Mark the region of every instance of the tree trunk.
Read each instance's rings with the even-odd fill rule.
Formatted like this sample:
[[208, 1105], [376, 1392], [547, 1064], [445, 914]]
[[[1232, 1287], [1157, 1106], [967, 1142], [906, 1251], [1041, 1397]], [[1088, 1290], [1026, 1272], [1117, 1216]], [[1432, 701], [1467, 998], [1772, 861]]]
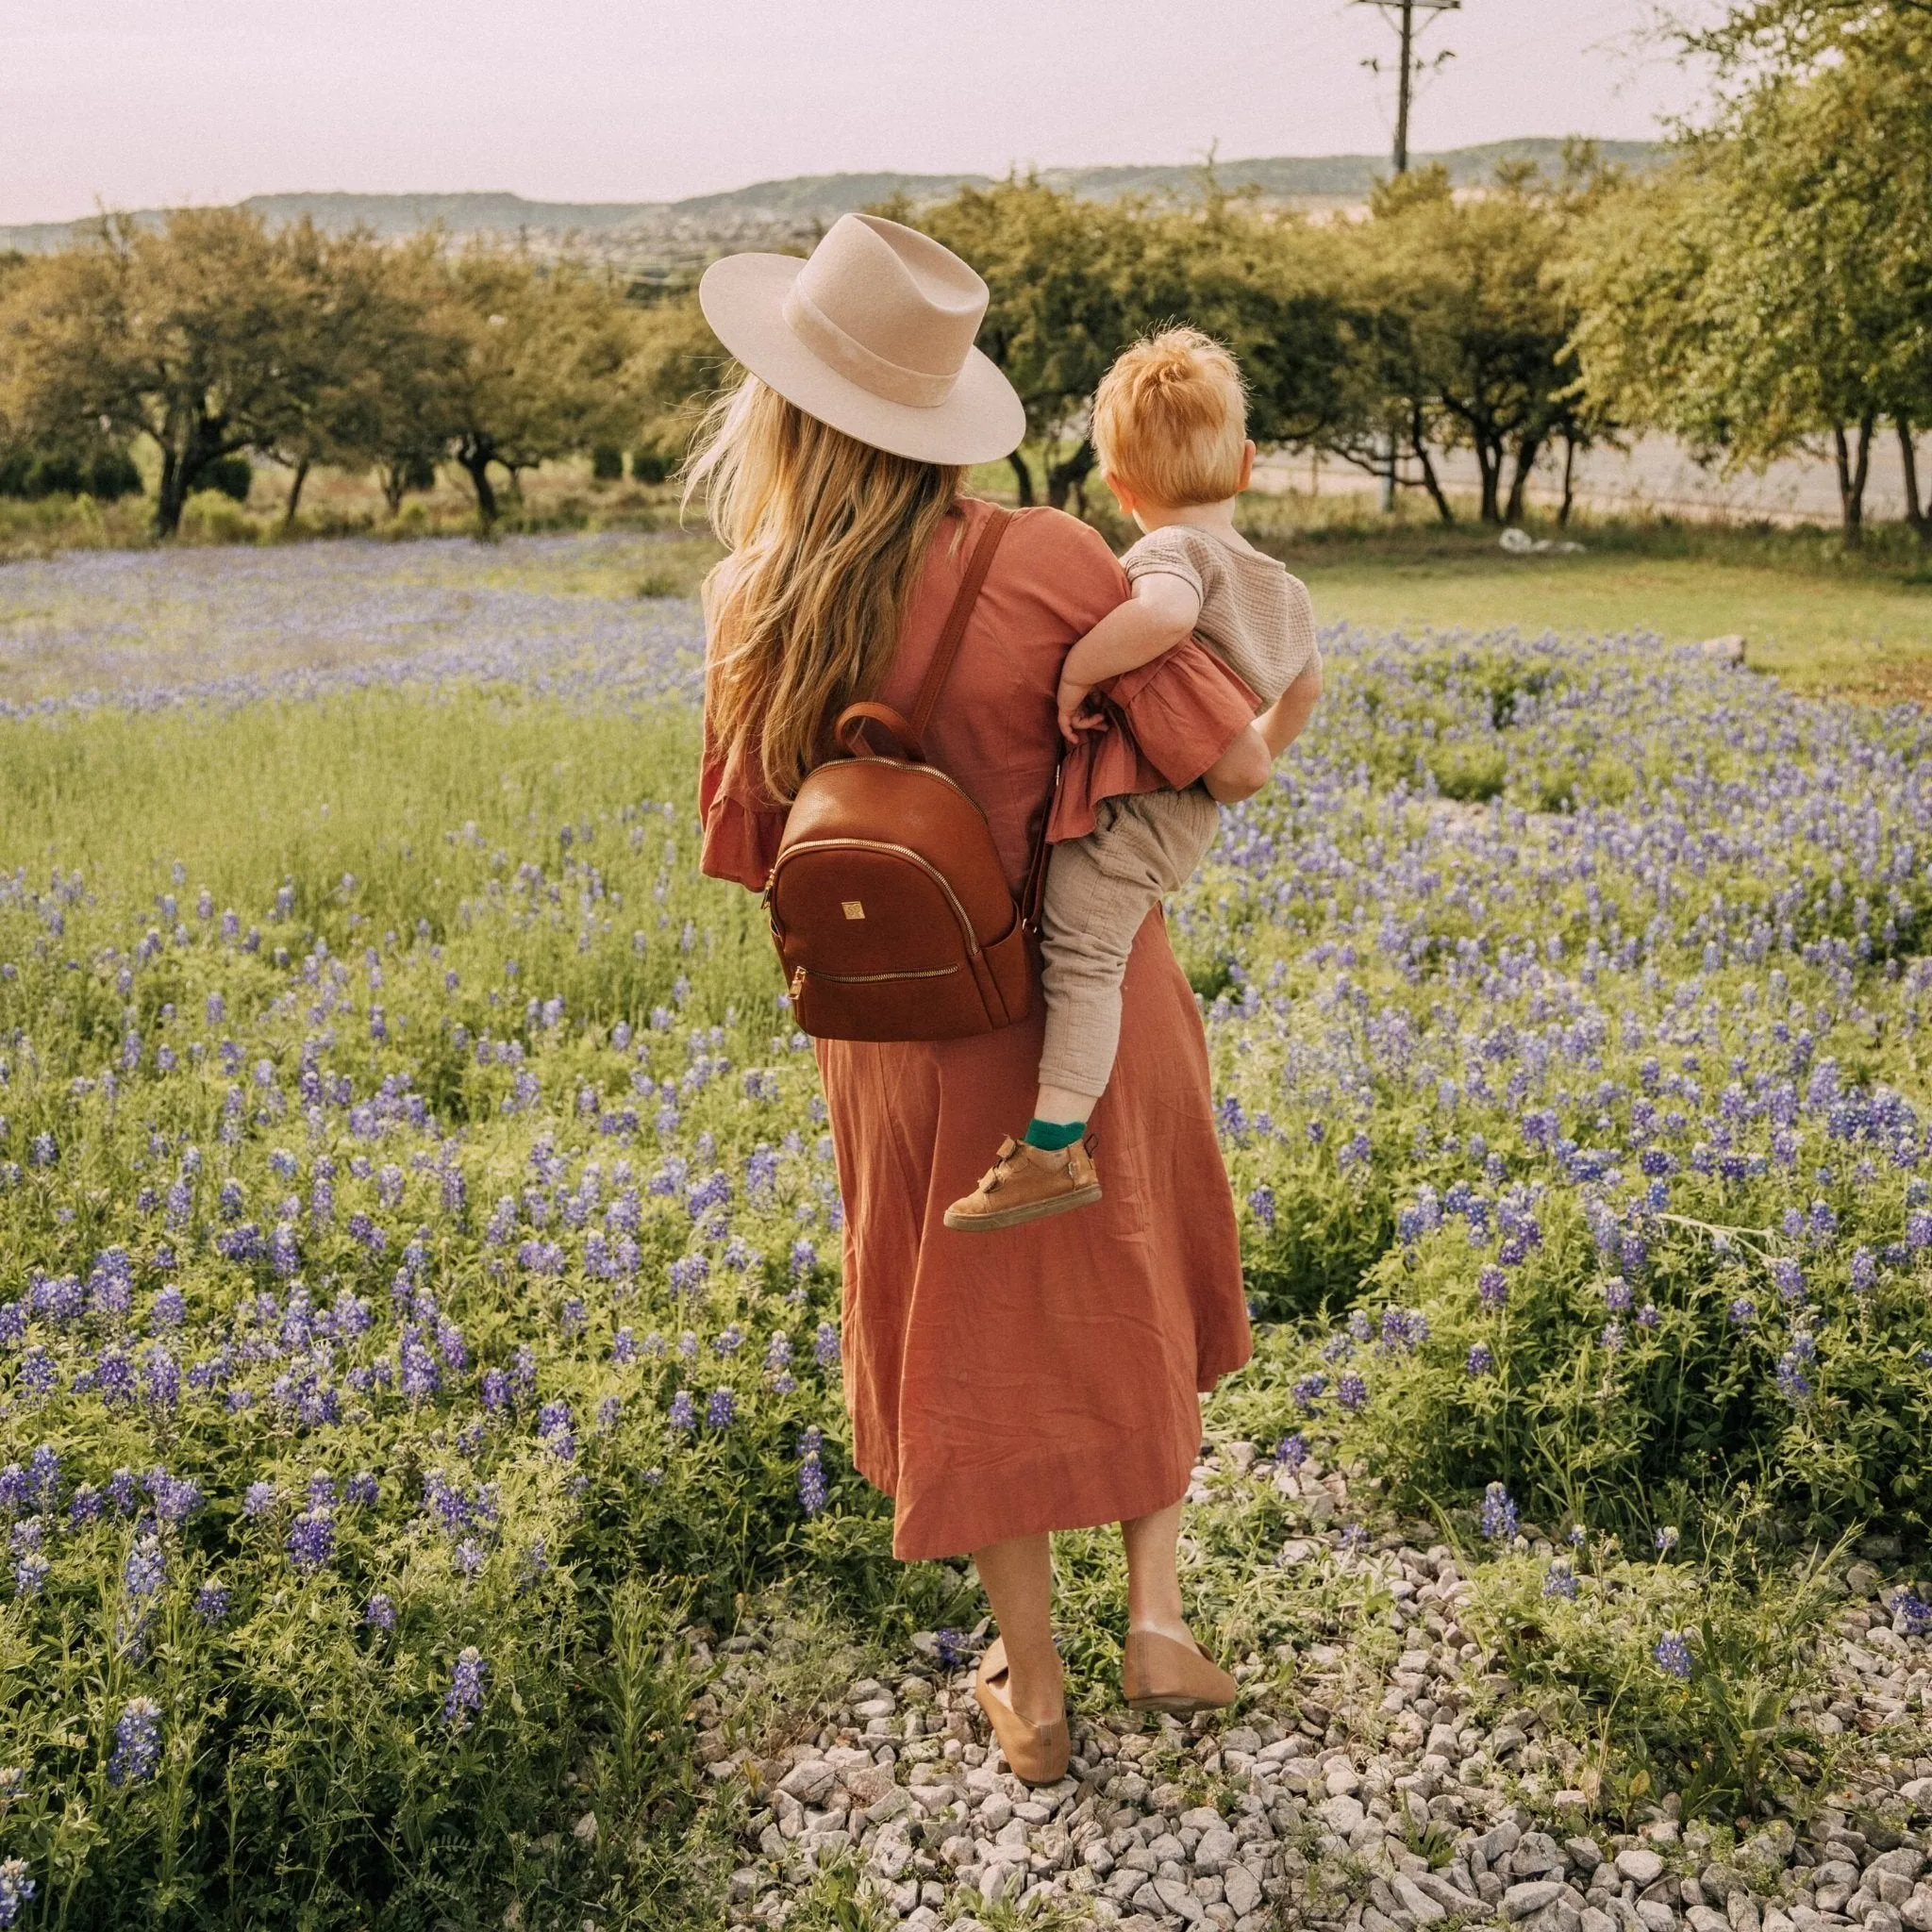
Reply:
[[1093, 446], [1090, 441], [1083, 440], [1070, 458], [1050, 467], [1047, 474], [1047, 502], [1053, 508], [1065, 509], [1069, 497], [1075, 486], [1083, 484], [1091, 472], [1097, 458]]
[[1869, 473], [1871, 443], [1875, 418], [1868, 413], [1858, 423], [1855, 456], [1842, 424], [1834, 425], [1834, 445], [1841, 508], [1842, 529], [1847, 546], [1857, 547], [1862, 543], [1862, 519], [1863, 496]]
[[1420, 467], [1424, 485], [1434, 504], [1441, 523], [1454, 525], [1456, 519], [1452, 508], [1442, 490], [1429, 454], [1424, 431], [1420, 409], [1413, 412], [1410, 426], [1411, 448]]
[[1525, 435], [1518, 444], [1505, 518], [1511, 525], [1522, 523], [1526, 485], [1541, 449], [1541, 439]]
[[1912, 426], [1907, 417], [1900, 416], [1896, 420], [1905, 492], [1906, 520], [1924, 543], [1932, 544], [1932, 516], [1924, 508], [1921, 497]]
[[500, 513], [497, 499], [488, 475], [488, 469], [493, 458], [487, 448], [478, 448], [466, 441], [458, 450], [456, 459], [469, 476], [476, 496], [479, 517], [485, 528], [491, 527]]
[[399, 515], [403, 497], [408, 488], [408, 464], [407, 459], [380, 460], [376, 466], [380, 486], [390, 517], [393, 519]]
[[1490, 525], [1500, 524], [1502, 520], [1499, 497], [1504, 451], [1501, 444], [1478, 434], [1472, 440], [1479, 468], [1480, 483], [1480, 521]]
[[1574, 503], [1574, 468], [1577, 443], [1574, 433], [1565, 433], [1565, 452], [1562, 477], [1562, 495], [1557, 522], [1559, 527], [1568, 527]]
[[300, 495], [311, 466], [311, 459], [305, 456], [296, 464], [286, 504], [283, 524], [284, 530], [292, 528], [296, 517]]
[[162, 443], [162, 462], [153, 523], [154, 532], [158, 538], [171, 538], [177, 533], [186, 496], [182, 479], [183, 468], [181, 456], [170, 441]]
[[1016, 480], [1016, 500], [1019, 508], [1034, 507], [1036, 500], [1033, 476], [1030, 467], [1021, 450], [1017, 449], [1009, 454], [1008, 460]]

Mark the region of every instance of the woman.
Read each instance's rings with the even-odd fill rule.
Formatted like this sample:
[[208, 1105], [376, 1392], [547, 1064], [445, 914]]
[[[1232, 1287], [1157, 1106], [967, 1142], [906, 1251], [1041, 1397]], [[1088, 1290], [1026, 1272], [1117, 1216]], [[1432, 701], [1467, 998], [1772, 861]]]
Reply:
[[[1051, 1636], [1050, 1530], [1120, 1522], [1130, 1571], [1124, 1690], [1136, 1707], [1185, 1710], [1231, 1702], [1235, 1685], [1193, 1642], [1175, 1574], [1179, 1511], [1199, 1441], [1199, 1396], [1250, 1354], [1231, 1195], [1215, 1140], [1204, 1033], [1157, 911], [1141, 928], [1125, 974], [1121, 1063], [1091, 1124], [1108, 1163], [1106, 1197], [1084, 1213], [974, 1240], [942, 1226], [945, 1206], [972, 1187], [984, 1148], [1026, 1115], [1041, 1045], [1041, 1014], [987, 1036], [935, 1043], [818, 1042], [845, 1208], [843, 1346], [857, 1468], [895, 1500], [894, 1553], [906, 1560], [972, 1554], [1001, 1633], [979, 1665], [978, 1695], [1014, 1773], [1036, 1783], [1062, 1776], [1070, 1753], [1060, 1667]], [[977, 275], [931, 239], [882, 219], [845, 216], [807, 261], [752, 254], [714, 263], [700, 288], [706, 318], [749, 375], [711, 413], [691, 469], [730, 553], [708, 581], [707, 743], [701, 790], [706, 873], [762, 889], [798, 782], [825, 754], [829, 722], [847, 702], [871, 697], [908, 710], [991, 506], [959, 494], [967, 465], [1004, 458], [1022, 440], [1024, 408], [1001, 374], [972, 346], [988, 297]], [[927, 753], [984, 810], [1016, 895], [1052, 795], [1059, 749], [1054, 692], [1068, 646], [1126, 595], [1126, 580], [1097, 533], [1055, 510], [1020, 512], [998, 549], [926, 737]], [[1201, 729], [1204, 771], [1249, 723], [1232, 695]]]

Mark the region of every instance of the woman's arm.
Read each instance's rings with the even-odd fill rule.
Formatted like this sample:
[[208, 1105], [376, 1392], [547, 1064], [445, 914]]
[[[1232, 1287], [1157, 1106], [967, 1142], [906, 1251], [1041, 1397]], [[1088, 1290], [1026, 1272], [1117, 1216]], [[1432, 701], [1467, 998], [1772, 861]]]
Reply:
[[1057, 700], [1061, 734], [1072, 743], [1079, 735], [1073, 722], [1094, 684], [1137, 669], [1159, 657], [1190, 636], [1201, 609], [1201, 597], [1184, 578], [1158, 571], [1137, 578], [1128, 598], [1106, 615], [1075, 643], [1063, 662]]

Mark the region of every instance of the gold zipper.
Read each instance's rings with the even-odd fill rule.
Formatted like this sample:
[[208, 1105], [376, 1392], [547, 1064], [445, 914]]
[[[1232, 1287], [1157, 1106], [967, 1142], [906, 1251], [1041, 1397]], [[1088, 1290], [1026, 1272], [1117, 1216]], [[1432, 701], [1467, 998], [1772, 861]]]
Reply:
[[807, 977], [840, 984], [866, 984], [898, 980], [927, 979], [950, 975], [958, 970], [956, 965], [942, 968], [861, 974], [842, 974], [798, 967], [794, 972], [791, 996], [795, 998]]

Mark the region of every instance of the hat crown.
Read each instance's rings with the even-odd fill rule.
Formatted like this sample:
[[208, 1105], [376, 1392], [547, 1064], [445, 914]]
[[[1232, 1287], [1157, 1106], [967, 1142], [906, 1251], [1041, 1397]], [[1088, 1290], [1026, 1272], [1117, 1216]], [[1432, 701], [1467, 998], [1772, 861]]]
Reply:
[[965, 364], [990, 300], [986, 283], [965, 261], [928, 236], [882, 217], [846, 213], [828, 230], [800, 272], [787, 308], [787, 322], [822, 355], [832, 347], [827, 333], [843, 339], [835, 357], [849, 376], [883, 395], [902, 387], [893, 375], [924, 379], [918, 386], [949, 389]]

